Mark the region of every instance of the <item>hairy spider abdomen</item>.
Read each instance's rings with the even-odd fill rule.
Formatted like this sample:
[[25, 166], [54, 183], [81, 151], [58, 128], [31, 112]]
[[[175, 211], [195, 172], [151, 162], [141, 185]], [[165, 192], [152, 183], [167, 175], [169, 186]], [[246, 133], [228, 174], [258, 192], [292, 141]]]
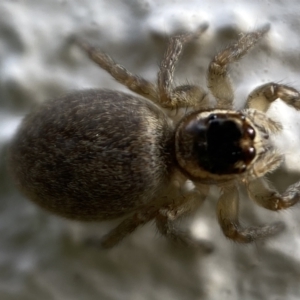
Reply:
[[128, 213], [152, 200], [165, 184], [168, 176], [168, 170], [172, 156], [169, 152], [173, 137], [173, 128], [171, 122], [161, 109], [154, 104], [147, 100], [119, 92], [106, 90], [87, 90], [67, 95], [45, 103], [25, 118], [11, 146], [10, 155], [11, 170], [21, 190], [31, 199], [49, 210], [69, 218], [85, 220], [97, 220], [110, 219]]

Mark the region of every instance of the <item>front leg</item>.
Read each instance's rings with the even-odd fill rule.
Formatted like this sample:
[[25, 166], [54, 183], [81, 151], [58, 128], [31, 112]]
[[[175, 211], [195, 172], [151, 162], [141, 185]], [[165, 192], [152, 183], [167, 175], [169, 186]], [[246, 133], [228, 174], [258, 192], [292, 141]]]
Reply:
[[272, 188], [264, 178], [259, 178], [252, 181], [247, 184], [247, 188], [249, 195], [249, 197], [253, 200], [259, 205], [267, 209], [271, 210], [276, 211], [288, 208], [294, 205], [299, 202], [300, 198], [300, 181], [295, 183], [288, 187], [286, 191], [282, 194], [278, 193], [274, 188]]
[[246, 105], [247, 108], [252, 108], [266, 112], [274, 101], [279, 98], [287, 104], [293, 107], [297, 110], [300, 110], [300, 93], [295, 89], [289, 86], [281, 84], [277, 84], [272, 82], [262, 85], [255, 89], [249, 94]]
[[237, 188], [234, 186], [225, 188], [218, 202], [217, 209], [217, 214], [219, 223], [225, 236], [231, 239], [236, 242], [241, 243], [250, 243], [255, 241], [261, 239], [274, 235], [281, 231], [285, 227], [281, 222], [268, 225], [259, 226], [255, 227], [242, 228], [239, 223], [238, 215], [239, 203], [239, 197]]

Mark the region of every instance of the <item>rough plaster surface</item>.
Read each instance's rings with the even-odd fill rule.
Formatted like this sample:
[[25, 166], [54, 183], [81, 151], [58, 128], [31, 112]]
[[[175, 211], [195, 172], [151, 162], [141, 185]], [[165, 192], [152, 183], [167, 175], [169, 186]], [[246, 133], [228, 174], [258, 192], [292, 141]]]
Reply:
[[[206, 21], [210, 27], [199, 40], [188, 45], [176, 73], [176, 82], [194, 82], [205, 86], [205, 73], [209, 60], [216, 51], [237, 37], [240, 32], [248, 31], [266, 23], [271, 23], [270, 33], [247, 57], [232, 66], [231, 72], [236, 92], [236, 108], [242, 107], [247, 95], [255, 86], [270, 81], [288, 83], [299, 89], [300, 50], [300, 5], [298, 1], [232, 1], [128, 0], [98, 0], [0, 0], [0, 144], [1, 148], [0, 215], [0, 300], [91, 300], [186, 299], [232, 300], [273, 299], [300, 299], [300, 208], [296, 207], [281, 213], [272, 213], [256, 206], [244, 197], [241, 202], [241, 218], [244, 225], [283, 220], [287, 226], [285, 233], [269, 240], [248, 246], [237, 245], [225, 239], [221, 233], [215, 217], [215, 199], [211, 197], [190, 223], [186, 224], [198, 238], [205, 238], [213, 243], [215, 251], [210, 255], [173, 246], [157, 234], [152, 223], [139, 229], [116, 248], [106, 251], [87, 247], [80, 242], [83, 236], [105, 234], [112, 224], [81, 224], [60, 219], [41, 210], [22, 197], [15, 189], [5, 170], [5, 147], [21, 118], [35, 104], [70, 90], [97, 87], [126, 90], [88, 60], [82, 52], [67, 42], [72, 33], [82, 36], [101, 48], [132, 71], [154, 81], [166, 42], [167, 36], [179, 32], [193, 30]], [[271, 177], [278, 188], [282, 189], [299, 178], [300, 140], [300, 114], [278, 102], [269, 113], [284, 123], [285, 130], [278, 140], [278, 146], [288, 154], [284, 168]]]

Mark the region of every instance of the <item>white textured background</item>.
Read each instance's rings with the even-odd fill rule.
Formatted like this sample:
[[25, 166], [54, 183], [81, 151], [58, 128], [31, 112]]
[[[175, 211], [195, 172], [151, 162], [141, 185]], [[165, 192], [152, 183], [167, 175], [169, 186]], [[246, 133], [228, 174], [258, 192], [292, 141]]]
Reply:
[[[206, 33], [197, 41], [188, 45], [176, 73], [176, 82], [191, 81], [205, 86], [205, 71], [212, 56], [222, 47], [238, 37], [238, 33], [252, 30], [266, 23], [271, 23], [271, 31], [263, 41], [241, 61], [232, 65], [231, 72], [236, 91], [236, 107], [241, 108], [248, 93], [256, 86], [269, 81], [284, 82], [300, 89], [300, 6], [299, 1], [274, 1], [144, 0], [0, 0], [0, 144], [1, 148], [0, 179], [0, 300], [91, 300], [95, 299], [130, 300], [175, 300], [206, 299], [213, 300], [234, 299], [295, 300], [300, 298], [300, 205], [285, 212], [277, 213], [269, 212], [256, 206], [244, 196], [241, 202], [241, 216], [243, 225], [256, 224], [282, 220], [288, 225], [285, 233], [269, 240], [248, 246], [237, 245], [225, 239], [219, 229], [215, 215], [215, 200], [209, 199], [189, 225], [194, 235], [210, 240], [215, 248], [214, 253], [207, 255], [194, 251], [173, 246], [157, 234], [154, 226], [150, 224], [138, 230], [117, 247], [109, 251], [87, 247], [80, 242], [82, 237], [88, 235], [103, 235], [110, 226], [106, 224], [81, 224], [60, 219], [41, 210], [22, 197], [14, 188], [5, 170], [5, 147], [21, 118], [35, 104], [70, 90], [92, 87], [102, 87], [125, 90], [84, 56], [83, 52], [68, 44], [68, 37], [73, 34], [81, 35], [110, 54], [113, 58], [134, 72], [154, 81], [168, 36], [177, 32], [193, 30], [204, 22], [208, 22], [210, 26]], [[269, 114], [285, 123], [285, 132], [278, 140], [278, 144], [287, 154], [286, 167], [272, 176], [278, 188], [283, 189], [289, 184], [299, 179], [300, 159], [300, 113], [278, 102]]]

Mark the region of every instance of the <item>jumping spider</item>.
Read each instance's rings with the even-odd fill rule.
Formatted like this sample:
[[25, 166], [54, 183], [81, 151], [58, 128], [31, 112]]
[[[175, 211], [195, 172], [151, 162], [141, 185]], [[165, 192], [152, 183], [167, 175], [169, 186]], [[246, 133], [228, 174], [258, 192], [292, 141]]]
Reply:
[[[189, 235], [174, 226], [174, 220], [195, 210], [207, 196], [210, 184], [220, 187], [221, 195], [217, 205], [217, 217], [225, 236], [239, 243], [248, 243], [274, 234], [282, 229], [282, 223], [246, 228], [239, 226], [238, 209], [239, 200], [238, 185], [245, 185], [251, 199], [264, 208], [275, 211], [287, 208], [298, 202], [300, 182], [293, 184], [282, 195], [269, 186], [263, 175], [275, 170], [282, 162], [284, 156], [277, 152], [269, 137], [281, 131], [282, 125], [265, 115], [272, 102], [279, 98], [296, 109], [300, 109], [299, 94], [295, 89], [288, 86], [271, 82], [258, 87], [248, 95], [245, 109], [238, 111], [232, 109], [234, 95], [228, 72], [228, 65], [244, 56], [269, 30], [269, 25], [243, 35], [234, 43], [217, 54], [210, 63], [207, 74], [208, 88], [216, 100], [216, 107], [210, 108], [206, 91], [192, 84], [173, 87], [173, 73], [184, 44], [199, 36], [208, 27], [204, 25], [196, 32], [171, 37], [161, 63], [156, 85], [151, 83], [114, 62], [109, 56], [77, 38], [75, 42], [88, 54], [90, 58], [128, 88], [143, 98], [120, 92], [104, 89], [78, 91], [44, 103], [24, 119], [10, 147], [10, 168], [20, 190], [30, 199], [52, 212], [67, 218], [86, 221], [103, 221], [123, 217], [123, 221], [102, 239], [102, 247], [112, 247], [138, 227], [154, 219], [159, 232], [176, 241], [189, 245], [199, 245]], [[191, 108], [192, 112], [185, 114], [179, 122], [168, 116], [162, 108], [173, 110], [180, 108]], [[186, 189], [186, 184], [192, 182], [192, 187]]]

